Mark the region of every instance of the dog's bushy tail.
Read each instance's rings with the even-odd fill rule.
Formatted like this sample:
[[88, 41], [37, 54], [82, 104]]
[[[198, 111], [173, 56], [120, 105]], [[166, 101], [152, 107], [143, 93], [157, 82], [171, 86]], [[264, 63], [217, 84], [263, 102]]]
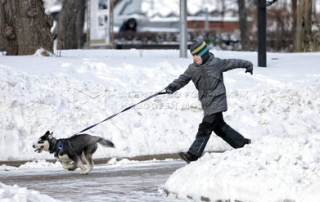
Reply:
[[109, 147], [115, 148], [113, 147], [115, 147], [113, 143], [113, 142], [110, 141], [103, 138], [99, 138], [97, 142], [104, 146]]

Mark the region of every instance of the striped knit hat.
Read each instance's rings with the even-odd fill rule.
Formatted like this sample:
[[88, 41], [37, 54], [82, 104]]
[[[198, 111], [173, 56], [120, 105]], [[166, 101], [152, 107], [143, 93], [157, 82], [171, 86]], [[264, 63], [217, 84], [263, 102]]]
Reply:
[[207, 45], [205, 41], [201, 40], [196, 40], [191, 46], [190, 51], [193, 56], [196, 55], [200, 56], [202, 58], [203, 62], [204, 63], [209, 57], [209, 50]]

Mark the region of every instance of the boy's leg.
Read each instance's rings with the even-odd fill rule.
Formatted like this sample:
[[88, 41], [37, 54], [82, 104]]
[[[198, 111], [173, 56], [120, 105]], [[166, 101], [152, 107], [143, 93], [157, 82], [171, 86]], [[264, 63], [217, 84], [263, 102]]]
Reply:
[[189, 149], [188, 153], [192, 155], [197, 158], [201, 157], [202, 154], [211, 135], [213, 129], [217, 123], [216, 118], [217, 118], [217, 114], [213, 114], [204, 117], [201, 124], [200, 123], [196, 137], [196, 138], [193, 143]]
[[250, 140], [245, 138], [238, 132], [225, 123], [223, 119], [222, 112], [219, 121], [220, 122], [213, 130], [214, 132], [225, 141], [234, 148], [240, 148], [249, 143]]

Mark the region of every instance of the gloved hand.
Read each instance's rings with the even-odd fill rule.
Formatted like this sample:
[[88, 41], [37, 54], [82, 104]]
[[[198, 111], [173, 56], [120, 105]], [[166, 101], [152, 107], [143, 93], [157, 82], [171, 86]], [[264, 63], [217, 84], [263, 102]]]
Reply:
[[248, 69], [244, 72], [247, 73], [251, 73], [249, 74], [253, 75], [253, 69]]
[[246, 69], [245, 73], [251, 73], [249, 74], [253, 75], [253, 64], [251, 63]]
[[166, 87], [165, 90], [167, 94], [173, 94], [175, 90], [174, 90], [172, 86], [170, 86], [170, 85]]

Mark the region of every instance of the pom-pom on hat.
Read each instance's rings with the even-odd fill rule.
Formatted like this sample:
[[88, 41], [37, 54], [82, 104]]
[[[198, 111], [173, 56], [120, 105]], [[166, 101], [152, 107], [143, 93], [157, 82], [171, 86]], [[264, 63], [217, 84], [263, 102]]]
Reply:
[[198, 56], [202, 57], [203, 62], [205, 62], [209, 57], [209, 49], [205, 41], [201, 40], [196, 40], [192, 45], [191, 44], [190, 51], [193, 56], [195, 55], [199, 55]]

